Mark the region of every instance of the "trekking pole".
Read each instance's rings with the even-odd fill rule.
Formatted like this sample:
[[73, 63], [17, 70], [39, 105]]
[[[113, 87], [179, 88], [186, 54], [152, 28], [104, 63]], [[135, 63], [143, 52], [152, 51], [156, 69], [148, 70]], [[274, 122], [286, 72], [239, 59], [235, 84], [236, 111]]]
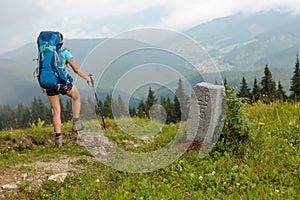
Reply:
[[[107, 128], [105, 123], [104, 118], [101, 107], [99, 104], [99, 100], [97, 95], [96, 92], [94, 84], [94, 81], [91, 77], [91, 82], [95, 98], [96, 103], [95, 107], [96, 107], [95, 111], [96, 109], [96, 113], [98, 116], [98, 112], [101, 116], [101, 117], [103, 125], [104, 130], [108, 130], [105, 128]], [[93, 74], [89, 74], [90, 78], [92, 75]]]

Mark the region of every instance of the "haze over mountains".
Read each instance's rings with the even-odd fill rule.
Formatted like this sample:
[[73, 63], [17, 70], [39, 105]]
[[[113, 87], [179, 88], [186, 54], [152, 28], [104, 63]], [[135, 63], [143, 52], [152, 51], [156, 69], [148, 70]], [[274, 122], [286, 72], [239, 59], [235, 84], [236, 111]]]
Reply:
[[[227, 71], [223, 73], [230, 82], [238, 84], [243, 73], [252, 78], [255, 74], [259, 79], [263, 68], [267, 63], [271, 69], [277, 68], [274, 72], [274, 79], [282, 82], [286, 90], [290, 81], [292, 71], [296, 59], [296, 55], [300, 49], [300, 16], [292, 16], [288, 14], [271, 12], [247, 15], [241, 14], [228, 17], [217, 19], [190, 29], [184, 33], [195, 40], [207, 50], [212, 59], [221, 71]], [[36, 42], [31, 42], [13, 51], [4, 53], [0, 55], [0, 64], [1, 70], [0, 89], [1, 93], [0, 100], [0, 104], [8, 104], [15, 105], [20, 102], [25, 103], [31, 103], [33, 96], [42, 95], [36, 80], [32, 75], [32, 73], [38, 63], [31, 61], [37, 57]], [[86, 57], [103, 39], [80, 39], [76, 40], [66, 40], [65, 45], [73, 54], [76, 62], [80, 65]], [[172, 65], [172, 63], [183, 68], [187, 65], [175, 59], [174, 60], [166, 55], [157, 55], [153, 54], [152, 56], [161, 56], [161, 59], [166, 59], [166, 64]], [[151, 52], [132, 57], [132, 63], [146, 62], [151, 56]], [[143, 46], [142, 42], [132, 40], [128, 41], [120, 39], [114, 41], [120, 45]], [[96, 60], [94, 66], [100, 65]], [[118, 74], [123, 73], [119, 71], [114, 73]], [[242, 73], [239, 71], [252, 71]], [[149, 57], [145, 60], [145, 54]], [[125, 63], [131, 63], [130, 59]], [[247, 82], [252, 83], [252, 79]], [[110, 50], [113, 51], [113, 45]], [[230, 76], [231, 73], [236, 76]], [[110, 88], [106, 88], [108, 92]], [[240, 73], [240, 76], [235, 75]]]

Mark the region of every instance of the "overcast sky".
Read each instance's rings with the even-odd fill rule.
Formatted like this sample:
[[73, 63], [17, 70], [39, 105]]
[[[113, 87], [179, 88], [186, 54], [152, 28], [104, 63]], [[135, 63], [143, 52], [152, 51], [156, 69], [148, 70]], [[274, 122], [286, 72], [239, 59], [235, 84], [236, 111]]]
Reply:
[[247, 13], [270, 10], [277, 10], [283, 12], [290, 12], [296, 14], [300, 12], [300, 0], [150, 0], [66, 0], [0, 0], [0, 7], [1, 15], [0, 22], [1, 26], [0, 39], [0, 53], [17, 48], [27, 43], [35, 41], [40, 30], [58, 30], [62, 32], [66, 38], [92, 38], [111, 37], [122, 32], [136, 28], [147, 27], [165, 28], [181, 32], [190, 28], [218, 17], [222, 17], [232, 15], [240, 12]]

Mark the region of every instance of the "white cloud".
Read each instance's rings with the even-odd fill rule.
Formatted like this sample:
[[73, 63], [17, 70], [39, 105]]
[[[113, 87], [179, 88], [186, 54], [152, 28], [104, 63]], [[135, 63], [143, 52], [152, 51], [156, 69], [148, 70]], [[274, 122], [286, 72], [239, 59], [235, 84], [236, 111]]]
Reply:
[[[4, 27], [1, 32], [0, 41], [2, 45], [0, 47], [0, 52], [9, 50], [31, 41], [35, 41], [37, 35], [40, 30], [61, 30], [67, 38], [78, 38], [105, 37], [109, 36], [138, 27], [149, 26], [164, 28], [181, 31], [218, 17], [228, 16], [240, 12], [249, 13], [264, 10], [274, 9], [285, 10], [290, 10], [294, 13], [300, 13], [300, 0], [245, 0], [241, 1], [233, 0], [204, 0], [154, 0], [150, 1], [130, 0], [63, 0], [54, 0], [50, 1], [46, 0], [2, 0], [0, 3], [0, 11], [1, 15], [0, 22], [0, 26]], [[141, 17], [144, 13], [147, 14], [147, 22]], [[154, 12], [155, 8], [159, 11]], [[150, 15], [153, 11], [153, 16]]]

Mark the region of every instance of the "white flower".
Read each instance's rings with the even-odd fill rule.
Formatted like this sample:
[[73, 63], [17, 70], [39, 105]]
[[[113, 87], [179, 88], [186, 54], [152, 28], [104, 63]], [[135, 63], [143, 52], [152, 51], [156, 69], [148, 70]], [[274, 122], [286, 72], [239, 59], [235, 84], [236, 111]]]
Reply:
[[279, 189], [275, 189], [276, 194], [277, 193], [280, 193], [280, 190]]
[[240, 185], [240, 183], [236, 183], [237, 187], [241, 186]]
[[203, 179], [203, 177], [201, 176], [199, 176], [199, 180], [202, 181]]
[[215, 175], [217, 173], [214, 171], [213, 170], [212, 175]]

